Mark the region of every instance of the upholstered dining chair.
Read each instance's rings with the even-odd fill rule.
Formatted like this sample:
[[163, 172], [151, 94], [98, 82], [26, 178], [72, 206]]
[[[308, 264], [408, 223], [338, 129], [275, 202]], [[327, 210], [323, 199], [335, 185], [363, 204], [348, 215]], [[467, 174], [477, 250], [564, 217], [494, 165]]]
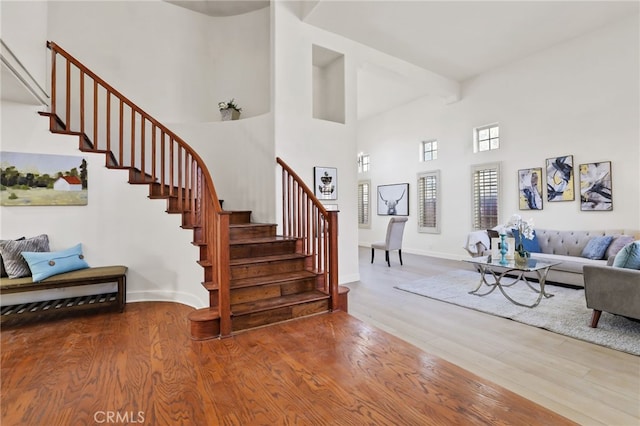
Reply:
[[389, 251], [394, 250], [398, 250], [400, 264], [403, 265], [401, 252], [404, 228], [408, 218], [406, 217], [397, 217], [393, 216], [390, 220], [387, 227], [386, 240], [371, 244], [371, 263], [374, 262], [375, 249], [385, 250], [385, 260], [390, 268], [390, 264]]

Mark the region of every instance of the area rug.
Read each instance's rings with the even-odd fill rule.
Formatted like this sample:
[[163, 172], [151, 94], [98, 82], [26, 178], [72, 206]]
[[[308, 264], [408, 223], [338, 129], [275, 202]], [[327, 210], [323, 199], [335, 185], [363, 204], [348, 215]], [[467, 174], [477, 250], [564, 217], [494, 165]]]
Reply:
[[[481, 297], [468, 293], [476, 288], [480, 279], [480, 273], [466, 270], [458, 270], [414, 281], [398, 284], [395, 288], [422, 296], [506, 318], [526, 324], [549, 330], [553, 332], [632, 354], [640, 357], [640, 322], [623, 317], [603, 312], [596, 329], [589, 327], [592, 311], [587, 309], [583, 289], [575, 289], [549, 285], [545, 287], [546, 292], [555, 295], [550, 298], [543, 298], [538, 306], [534, 308], [520, 307], [507, 300], [498, 288], [487, 296]], [[504, 290], [509, 296], [522, 303], [532, 304], [538, 296], [522, 282]], [[486, 292], [487, 286], [480, 293]]]

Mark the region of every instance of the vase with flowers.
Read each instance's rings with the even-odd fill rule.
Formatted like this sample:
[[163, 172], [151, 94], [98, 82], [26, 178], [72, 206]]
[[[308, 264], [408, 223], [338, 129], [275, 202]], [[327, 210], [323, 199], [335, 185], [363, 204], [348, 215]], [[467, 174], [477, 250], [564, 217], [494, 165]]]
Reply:
[[218, 105], [221, 115], [222, 121], [234, 120], [238, 120], [242, 109], [236, 103], [234, 98], [229, 101], [225, 102], [219, 102]]
[[530, 257], [530, 252], [525, 248], [524, 239], [532, 240], [534, 237], [534, 226], [533, 219], [525, 220], [518, 214], [513, 214], [506, 226], [514, 232], [515, 246], [514, 254], [515, 262], [518, 266], [526, 266]]

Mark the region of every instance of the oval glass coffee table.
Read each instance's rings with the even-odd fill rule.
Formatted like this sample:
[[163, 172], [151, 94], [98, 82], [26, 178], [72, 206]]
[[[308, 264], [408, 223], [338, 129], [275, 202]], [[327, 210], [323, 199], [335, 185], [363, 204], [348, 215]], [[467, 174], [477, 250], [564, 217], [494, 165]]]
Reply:
[[[463, 260], [477, 266], [481, 275], [478, 287], [468, 293], [480, 296], [485, 296], [492, 293], [497, 287], [506, 298], [515, 305], [531, 308], [535, 307], [539, 304], [543, 297], [548, 298], [553, 297], [553, 294], [547, 293], [545, 289], [546, 278], [549, 270], [562, 262], [551, 262], [529, 259], [526, 265], [517, 265], [512, 258], [503, 262], [499, 259], [492, 260], [492, 256], [487, 256]], [[532, 304], [529, 305], [516, 301], [505, 292], [504, 288], [511, 287], [519, 282], [523, 282], [533, 291], [538, 294], [537, 300]], [[524, 275], [528, 272], [535, 272], [539, 282], [531, 281]], [[481, 293], [483, 286], [488, 287], [488, 291]], [[488, 276], [492, 277], [487, 280]]]

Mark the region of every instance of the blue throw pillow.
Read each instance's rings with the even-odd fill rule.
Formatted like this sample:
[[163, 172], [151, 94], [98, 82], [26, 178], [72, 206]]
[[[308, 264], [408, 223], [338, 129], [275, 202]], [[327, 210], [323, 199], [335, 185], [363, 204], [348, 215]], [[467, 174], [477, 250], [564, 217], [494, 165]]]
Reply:
[[[533, 239], [528, 239], [525, 237], [522, 238], [522, 242], [524, 249], [530, 253], [541, 253], [541, 249], [535, 231], [533, 231]], [[520, 241], [520, 237], [518, 229], [512, 229], [512, 233], [514, 237], [516, 246], [517, 246]]]
[[81, 244], [77, 244], [76, 246], [62, 251], [52, 252], [22, 252], [22, 255], [26, 261], [31, 271], [34, 282], [39, 282], [54, 275], [81, 269], [90, 268], [83, 256]]
[[620, 250], [614, 259], [613, 266], [617, 267], [633, 269], [640, 269], [640, 241], [636, 241], [627, 245]]
[[599, 237], [595, 237], [589, 240], [587, 244], [584, 248], [581, 255], [586, 258], [590, 259], [599, 260], [603, 259], [606, 251], [613, 239], [613, 236], [601, 236]]

